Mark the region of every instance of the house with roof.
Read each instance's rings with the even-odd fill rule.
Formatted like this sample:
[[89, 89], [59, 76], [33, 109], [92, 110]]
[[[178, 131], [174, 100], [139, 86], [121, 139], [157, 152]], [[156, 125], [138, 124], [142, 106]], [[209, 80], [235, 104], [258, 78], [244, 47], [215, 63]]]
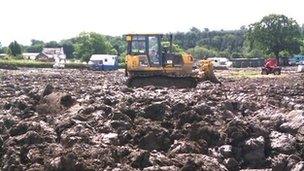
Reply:
[[39, 54], [40, 53], [22, 53], [23, 58], [25, 59], [36, 60], [36, 59]]
[[66, 56], [64, 52], [63, 47], [59, 47], [61, 48], [43, 48], [42, 52], [37, 56], [37, 60], [41, 61], [52, 62], [64, 60], [66, 60]]
[[8, 55], [5, 53], [0, 53], [0, 58], [2, 58]]

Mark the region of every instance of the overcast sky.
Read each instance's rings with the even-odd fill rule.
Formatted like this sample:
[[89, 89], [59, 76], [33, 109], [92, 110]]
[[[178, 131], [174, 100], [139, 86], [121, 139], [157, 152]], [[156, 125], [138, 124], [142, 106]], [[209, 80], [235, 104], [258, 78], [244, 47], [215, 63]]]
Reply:
[[0, 42], [5, 45], [14, 40], [24, 44], [30, 44], [30, 39], [36, 39], [46, 41], [54, 40], [59, 41], [59, 40], [73, 37], [83, 31], [92, 31], [110, 35], [120, 35], [132, 32], [167, 32], [186, 31], [193, 26], [200, 29], [207, 28], [214, 30], [218, 30], [222, 29], [227, 30], [238, 29], [243, 25], [247, 25], [259, 20], [264, 16], [273, 13], [286, 15], [297, 20], [300, 25], [304, 24], [303, 0], [0, 0], [0, 23]]

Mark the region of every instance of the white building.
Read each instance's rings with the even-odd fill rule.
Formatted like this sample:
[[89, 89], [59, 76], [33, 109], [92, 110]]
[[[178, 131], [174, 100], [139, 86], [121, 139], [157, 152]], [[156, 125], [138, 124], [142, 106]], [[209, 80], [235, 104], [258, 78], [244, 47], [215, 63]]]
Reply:
[[34, 60], [38, 57], [39, 53], [22, 53], [23, 58], [26, 59]]
[[39, 54], [37, 59], [39, 60], [46, 61], [57, 61], [66, 60], [66, 56], [64, 52], [63, 47], [59, 48], [43, 48], [42, 52]]
[[4, 53], [0, 53], [0, 57], [4, 57], [8, 55]]

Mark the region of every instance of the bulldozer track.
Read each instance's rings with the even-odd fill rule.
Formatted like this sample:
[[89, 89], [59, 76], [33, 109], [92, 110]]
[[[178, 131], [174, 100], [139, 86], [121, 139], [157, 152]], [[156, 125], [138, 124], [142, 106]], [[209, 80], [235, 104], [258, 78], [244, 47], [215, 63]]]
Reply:
[[127, 81], [127, 86], [132, 87], [140, 87], [152, 85], [158, 87], [167, 87], [186, 88], [195, 88], [197, 85], [198, 81], [195, 77], [185, 76], [187, 77], [177, 76], [173, 76], [155, 75], [149, 75], [145, 76], [134, 76], [130, 77]]

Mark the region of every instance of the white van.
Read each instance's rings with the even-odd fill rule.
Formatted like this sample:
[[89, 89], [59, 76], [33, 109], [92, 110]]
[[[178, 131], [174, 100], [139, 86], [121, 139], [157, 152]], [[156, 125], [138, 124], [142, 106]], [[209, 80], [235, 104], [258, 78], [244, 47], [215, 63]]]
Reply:
[[227, 69], [232, 66], [232, 62], [226, 58], [222, 57], [214, 57], [210, 58], [207, 58], [213, 62], [213, 66], [216, 68], [225, 68]]
[[297, 72], [304, 72], [304, 61], [302, 61], [301, 64], [298, 65]]

